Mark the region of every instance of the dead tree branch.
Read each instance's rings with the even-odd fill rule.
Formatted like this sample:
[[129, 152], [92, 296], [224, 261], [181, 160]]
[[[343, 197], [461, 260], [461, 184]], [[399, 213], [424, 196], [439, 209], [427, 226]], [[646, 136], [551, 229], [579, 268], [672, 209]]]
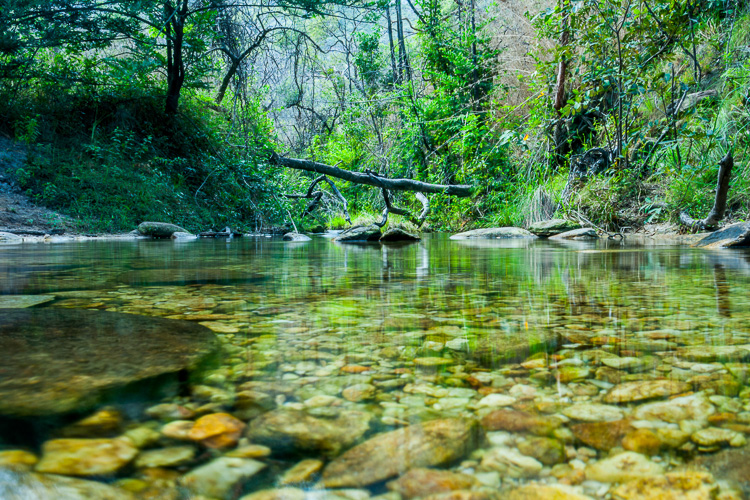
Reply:
[[472, 186], [468, 185], [443, 185], [427, 183], [411, 179], [399, 178], [391, 179], [374, 174], [351, 171], [313, 161], [283, 157], [274, 152], [270, 159], [270, 163], [288, 168], [313, 172], [360, 184], [363, 184], [393, 191], [408, 191], [424, 193], [441, 193], [452, 196], [465, 197], [471, 196]]
[[323, 196], [323, 191], [314, 192], [315, 187], [322, 181], [327, 182], [336, 196], [343, 203], [343, 209], [347, 223], [352, 224], [348, 210], [348, 202], [333, 182], [324, 175], [321, 175], [312, 182], [308, 189], [307, 193], [303, 194], [285, 194], [284, 196], [291, 199], [311, 199], [302, 214], [303, 217], [308, 215], [317, 208]]
[[719, 162], [720, 167], [719, 169], [715, 200], [713, 207], [708, 216], [702, 220], [697, 220], [692, 218], [684, 210], [680, 215], [680, 223], [690, 231], [695, 232], [701, 230], [713, 230], [717, 228], [718, 224], [724, 217], [726, 209], [729, 184], [732, 169], [734, 165], [734, 160], [730, 151]]

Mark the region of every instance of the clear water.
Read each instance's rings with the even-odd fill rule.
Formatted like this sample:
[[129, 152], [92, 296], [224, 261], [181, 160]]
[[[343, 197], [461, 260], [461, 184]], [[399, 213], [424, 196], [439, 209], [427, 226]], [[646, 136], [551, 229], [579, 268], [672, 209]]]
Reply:
[[[743, 430], [750, 391], [744, 389], [744, 355], [727, 358], [683, 356], [687, 349], [750, 345], [750, 250], [707, 252], [679, 246], [611, 242], [487, 241], [457, 242], [438, 234], [413, 245], [337, 245], [320, 236], [307, 243], [287, 243], [267, 238], [185, 242], [129, 241], [0, 247], [0, 297], [11, 295], [52, 295], [51, 299], [35, 308], [90, 309], [198, 322], [214, 331], [223, 344], [222, 364], [198, 384], [204, 396], [173, 396], [168, 401], [232, 413], [237, 392], [252, 382], [278, 384], [273, 405], [303, 408], [305, 400], [321, 394], [337, 397], [339, 406], [373, 413], [373, 423], [367, 436], [435, 418], [475, 418], [499, 408], [476, 407], [483, 397], [493, 392], [516, 398], [510, 408], [556, 416], [564, 405], [601, 401], [602, 395], [618, 382], [663, 378], [686, 380], [712, 400], [716, 413], [733, 413], [735, 417], [709, 426]], [[655, 460], [679, 465], [732, 445], [724, 444], [662, 450]], [[641, 360], [637, 366], [608, 372], [598, 361], [600, 352]], [[281, 459], [262, 482], [247, 482], [238, 492], [271, 487], [292, 460]], [[575, 452], [584, 445], [568, 438], [568, 461], [586, 458], [593, 463], [609, 456], [606, 451]], [[548, 465], [540, 475], [511, 479], [501, 472], [499, 489], [531, 481], [556, 482]], [[479, 452], [462, 463], [444, 464], [445, 469], [484, 473]], [[125, 414], [121, 430], [151, 421], [147, 416], [131, 408]], [[358, 383], [377, 387], [362, 400], [341, 391]], [[205, 462], [206, 457], [173, 469], [174, 479]], [[142, 472], [129, 467], [115, 476], [142, 477]], [[525, 398], [515, 386], [530, 387], [535, 393]], [[405, 379], [385, 389], [374, 382]], [[9, 436], [0, 435], [0, 448], [11, 448]], [[588, 495], [607, 494], [583, 483]], [[642, 402], [621, 405], [626, 414]], [[14, 375], [0, 370], [0, 384]], [[543, 365], [521, 364], [542, 357]], [[564, 418], [566, 427], [574, 425], [576, 419]]]

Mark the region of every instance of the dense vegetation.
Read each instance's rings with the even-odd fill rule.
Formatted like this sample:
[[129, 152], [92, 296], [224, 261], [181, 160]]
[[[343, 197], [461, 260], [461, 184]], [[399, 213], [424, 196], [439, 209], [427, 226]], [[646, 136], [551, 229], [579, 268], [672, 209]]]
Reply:
[[[129, 229], [145, 218], [175, 222], [194, 230], [230, 226], [251, 231], [293, 224], [306, 228], [345, 226], [339, 199], [327, 188], [319, 208], [302, 217], [307, 200], [288, 199], [284, 194], [305, 192], [313, 176], [272, 165], [272, 152], [350, 169], [441, 184], [471, 184], [476, 188], [471, 199], [432, 195], [428, 224], [435, 228], [524, 224], [556, 213], [591, 222], [612, 232], [650, 222], [674, 221], [682, 208], [700, 217], [711, 207], [719, 158], [732, 150], [736, 164], [730, 189], [730, 218], [745, 219], [750, 213], [750, 56], [750, 10], [738, 0], [561, 0], [557, 5], [519, 4], [527, 17], [507, 16], [510, 5], [480, 0], [266, 0], [248, 3], [237, 0], [10, 0], [0, 3], [0, 132], [29, 145], [29, 161], [15, 175], [34, 200], [76, 217], [86, 228], [113, 231]], [[337, 181], [353, 215], [363, 219], [379, 213], [384, 202], [378, 189]], [[395, 201], [418, 212], [419, 204], [411, 193], [399, 193]]]

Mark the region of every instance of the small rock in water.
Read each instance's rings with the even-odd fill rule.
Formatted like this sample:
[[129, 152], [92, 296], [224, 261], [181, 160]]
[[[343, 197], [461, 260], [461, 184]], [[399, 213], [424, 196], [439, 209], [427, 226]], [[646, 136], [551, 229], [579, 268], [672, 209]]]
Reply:
[[36, 471], [45, 473], [78, 476], [89, 476], [113, 474], [132, 461], [138, 453], [137, 449], [128, 438], [116, 438], [114, 439], [58, 439], [45, 442], [42, 448], [42, 457], [36, 467]]
[[619, 486], [612, 491], [612, 497], [617, 500], [648, 500], [669, 499], [692, 500], [708, 500], [716, 498], [720, 487], [715, 483], [712, 474], [698, 471], [668, 472], [662, 477], [648, 477], [633, 480]]
[[645, 455], [650, 456], [656, 455], [659, 451], [662, 445], [661, 439], [652, 431], [648, 429], [636, 429], [623, 437], [622, 441], [622, 445], [624, 449]]
[[303, 234], [296, 232], [290, 232], [283, 235], [283, 241], [294, 242], [304, 242], [311, 241], [311, 238]]
[[4, 450], [0, 452], [0, 467], [8, 467], [8, 468], [25, 470], [30, 469], [37, 464], [38, 460], [37, 456], [25, 450]]
[[489, 431], [493, 431], [502, 430], [512, 432], [528, 432], [539, 435], [544, 436], [551, 434], [556, 428], [560, 427], [562, 421], [553, 418], [535, 415], [526, 412], [513, 410], [498, 410], [485, 416], [481, 421], [482, 427]]
[[607, 458], [590, 465], [586, 469], [586, 478], [593, 480], [608, 483], [617, 482], [621, 482], [648, 477], [662, 475], [664, 472], [664, 467], [651, 461], [646, 456], [633, 452], [627, 451], [613, 457]]
[[513, 397], [501, 394], [489, 394], [476, 403], [476, 408], [490, 408], [508, 406], [513, 405], [517, 400]]
[[516, 478], [528, 478], [537, 476], [543, 467], [542, 463], [532, 457], [524, 455], [510, 448], [500, 447], [492, 448], [484, 454], [481, 464], [483, 468], [499, 471], [501, 475]]
[[550, 236], [549, 238], [553, 240], [595, 240], [600, 239], [595, 229], [591, 228], [579, 228], [581, 229], [576, 229]]
[[659, 397], [666, 397], [686, 392], [691, 389], [690, 385], [684, 382], [669, 380], [652, 380], [648, 381], [641, 381], [627, 382], [616, 386], [609, 390], [602, 400], [606, 403], [624, 403], [649, 399]]
[[701, 446], [710, 447], [728, 445], [735, 447], [744, 446], [747, 442], [743, 434], [739, 432], [728, 429], [714, 427], [710, 427], [696, 432], [690, 437], [692, 441]]
[[323, 461], [315, 459], [307, 459], [299, 462], [285, 472], [279, 480], [279, 484], [283, 486], [303, 483], [311, 481], [316, 474], [321, 471], [324, 465]]
[[120, 428], [122, 424], [122, 416], [117, 410], [109, 408], [105, 408], [98, 411], [92, 415], [66, 427], [61, 430], [61, 435], [68, 437], [104, 437], [119, 433]]
[[376, 435], [363, 443], [349, 450], [333, 461], [324, 469], [322, 482], [324, 486], [332, 488], [349, 487], [363, 487], [398, 475], [412, 468], [436, 466], [449, 463], [460, 458], [474, 448], [477, 438], [477, 429], [476, 422], [464, 419], [442, 419], [414, 425], [401, 429]]
[[136, 468], [170, 467], [175, 467], [189, 462], [195, 457], [196, 449], [192, 446], [177, 446], [143, 451], [136, 457], [134, 464]]
[[531, 437], [518, 443], [518, 450], [525, 455], [532, 457], [544, 464], [549, 466], [564, 462], [566, 456], [564, 444], [556, 439], [541, 437]]
[[398, 492], [402, 498], [409, 499], [458, 490], [467, 490], [480, 485], [479, 481], [474, 477], [470, 475], [442, 470], [422, 468], [414, 468], [409, 471], [396, 480], [391, 481], [386, 484], [387, 488], [392, 491]]
[[631, 428], [629, 420], [620, 420], [611, 422], [584, 423], [573, 425], [570, 428], [575, 438], [587, 445], [599, 450], [608, 451], [614, 447], [619, 445], [621, 440]]
[[362, 226], [364, 225], [350, 227], [335, 237], [333, 241], [338, 242], [377, 242], [381, 236], [381, 232], [379, 227], [373, 224], [374, 225]]
[[209, 448], [228, 448], [236, 445], [246, 425], [241, 421], [226, 413], [217, 413], [204, 416], [198, 419], [187, 435], [189, 439], [198, 442]]
[[305, 500], [306, 496], [306, 492], [303, 489], [287, 487], [287, 488], [261, 490], [241, 497], [240, 500]]
[[337, 418], [320, 418], [314, 417], [303, 411], [285, 409], [281, 408], [264, 414], [252, 421], [247, 436], [253, 441], [270, 447], [275, 453], [306, 452], [320, 452], [327, 456], [335, 456], [358, 441], [369, 429], [371, 417], [368, 413], [353, 411], [341, 412]]
[[416, 234], [409, 232], [402, 228], [395, 227], [389, 229], [380, 237], [380, 241], [385, 242], [400, 242], [419, 241], [421, 238]]
[[356, 384], [346, 388], [342, 392], [343, 399], [353, 402], [360, 402], [365, 400], [369, 400], [374, 398], [377, 392], [376, 387], [370, 384]]
[[549, 220], [533, 223], [529, 227], [529, 231], [534, 234], [541, 237], [548, 237], [556, 235], [581, 228], [580, 224], [563, 219], [551, 219]]
[[264, 469], [266, 465], [255, 460], [229, 457], [221, 457], [191, 471], [180, 479], [180, 484], [194, 494], [220, 499], [225, 498], [235, 487]]
[[168, 438], [185, 441], [191, 440], [189, 436], [191, 431], [194, 426], [194, 422], [187, 420], [176, 420], [164, 425], [161, 429], [161, 434]]
[[562, 413], [566, 416], [572, 419], [587, 422], [596, 422], [621, 420], [624, 415], [622, 410], [615, 406], [591, 403], [579, 403], [564, 409]]
[[145, 412], [147, 416], [157, 419], [166, 421], [179, 420], [188, 420], [194, 416], [195, 412], [182, 406], [176, 404], [162, 403], [148, 408]]
[[578, 493], [576, 490], [569, 486], [563, 485], [550, 485], [531, 483], [511, 491], [508, 496], [508, 500], [593, 500], [592, 497]]

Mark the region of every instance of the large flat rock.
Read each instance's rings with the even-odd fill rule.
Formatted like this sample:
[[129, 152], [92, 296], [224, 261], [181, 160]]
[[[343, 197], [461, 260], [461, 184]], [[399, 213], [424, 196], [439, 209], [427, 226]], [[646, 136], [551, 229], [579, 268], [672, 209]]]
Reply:
[[218, 342], [209, 328], [190, 322], [92, 310], [54, 309], [0, 309], [0, 350], [3, 354], [3, 361], [0, 367], [0, 415], [15, 416], [51, 415], [86, 409], [95, 405], [110, 391], [138, 381], [194, 368], [218, 349]]
[[750, 222], [740, 222], [725, 227], [706, 236], [694, 244], [695, 247], [711, 249], [720, 248], [726, 248], [738, 246], [750, 246]]
[[472, 230], [456, 234], [451, 236], [450, 239], [455, 240], [486, 239], [498, 239], [535, 238], [537, 237], [525, 229], [514, 227], [501, 227], [499, 228], [488, 228]]

